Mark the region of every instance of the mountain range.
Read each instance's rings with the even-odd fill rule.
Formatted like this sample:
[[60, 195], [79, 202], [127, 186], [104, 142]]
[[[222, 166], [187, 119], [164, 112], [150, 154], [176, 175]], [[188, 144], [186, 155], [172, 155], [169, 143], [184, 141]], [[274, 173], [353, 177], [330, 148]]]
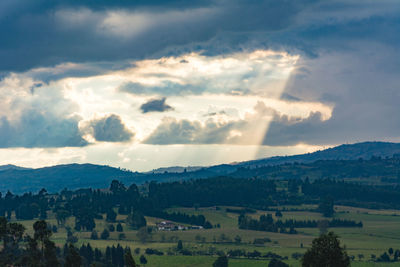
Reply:
[[321, 160], [340, 160], [369, 159], [372, 157], [378, 157], [385, 158], [400, 155], [400, 143], [378, 142], [362, 142], [364, 143], [347, 144], [311, 153], [289, 156], [279, 156], [230, 164], [225, 164], [203, 167], [181, 167], [177, 166], [157, 169], [150, 172], [141, 173], [119, 168], [101, 165], [87, 164], [68, 164], [34, 169], [21, 167], [13, 165], [6, 165], [0, 166], [0, 192], [5, 192], [9, 190], [14, 193], [20, 194], [26, 192], [36, 192], [45, 187], [50, 192], [56, 192], [66, 188], [70, 189], [87, 188], [104, 188], [108, 187], [111, 181], [115, 179], [119, 180], [128, 185], [133, 183], [142, 184], [148, 181], [156, 181], [161, 182], [213, 177], [217, 176], [233, 174], [241, 168], [245, 167], [249, 169], [267, 166], [281, 165], [287, 163], [309, 163]]

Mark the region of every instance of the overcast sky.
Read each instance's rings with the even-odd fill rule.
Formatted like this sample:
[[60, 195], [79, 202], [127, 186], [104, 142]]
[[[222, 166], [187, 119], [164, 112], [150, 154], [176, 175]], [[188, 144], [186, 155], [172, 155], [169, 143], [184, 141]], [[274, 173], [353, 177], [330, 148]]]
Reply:
[[271, 156], [309, 152], [344, 143], [379, 140], [400, 141], [400, 2], [396, 0], [322, 0], [284, 0], [248, 1], [242, 0], [160, 1], [89, 1], [1, 0], [0, 5], [0, 156], [0, 163], [36, 167], [75, 162], [88, 162], [122, 167], [140, 171], [172, 165], [209, 165]]

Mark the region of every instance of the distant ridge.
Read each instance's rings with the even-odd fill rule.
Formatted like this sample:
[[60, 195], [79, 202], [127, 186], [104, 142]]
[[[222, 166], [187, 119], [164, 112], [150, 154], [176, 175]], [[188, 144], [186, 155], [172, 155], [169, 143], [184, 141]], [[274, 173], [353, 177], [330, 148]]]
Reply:
[[311, 153], [288, 156], [279, 156], [243, 162], [236, 164], [241, 166], [274, 165], [297, 162], [302, 163], [313, 162], [319, 160], [352, 160], [361, 158], [365, 159], [369, 159], [374, 156], [383, 158], [388, 157], [392, 157], [397, 154], [400, 154], [400, 143], [382, 142], [361, 142], [363, 143], [345, 144], [331, 148]]
[[296, 162], [301, 163], [313, 162], [319, 160], [352, 160], [361, 158], [365, 159], [369, 159], [374, 156], [383, 158], [388, 157], [393, 157], [393, 155], [400, 154], [400, 143], [382, 142], [374, 141], [376, 142], [364, 142], [352, 144], [345, 144], [323, 150], [316, 151], [311, 153], [302, 154], [287, 156], [278, 156], [270, 157], [254, 160], [217, 165], [205, 167], [186, 167], [176, 166], [169, 168], [160, 168], [147, 173], [161, 173], [165, 172], [172, 173], [170, 172], [181, 173], [185, 169], [189, 172], [196, 172], [202, 170], [206, 170], [217, 173], [224, 174], [235, 171], [240, 166], [253, 167], [271, 165], [278, 165], [286, 163], [292, 163]]
[[205, 167], [200, 166], [189, 166], [185, 167], [179, 166], [172, 166], [170, 167], [163, 167], [155, 169], [151, 170], [153, 171], [145, 172], [149, 174], [152, 173], [163, 173], [167, 172], [178, 173], [187, 172], [196, 171]]
[[9, 170], [9, 169], [22, 170], [26, 170], [31, 168], [20, 167], [15, 165], [9, 164], [6, 165], [1, 165], [0, 167], [0, 171]]
[[141, 182], [138, 176], [141, 176], [136, 173], [108, 166], [89, 164], [66, 164], [34, 169], [16, 168], [10, 168], [0, 171], [0, 191], [3, 192], [9, 190], [14, 193], [36, 192], [42, 188], [46, 188], [50, 192], [56, 192], [66, 188], [70, 189], [87, 188], [107, 188], [113, 179], [117, 179], [129, 184], [136, 182]]
[[87, 188], [107, 188], [112, 180], [116, 179], [121, 181], [127, 185], [134, 183], [141, 184], [147, 181], [153, 181], [162, 182], [204, 178], [234, 174], [240, 167], [248, 167], [253, 168], [271, 165], [277, 165], [296, 162], [301, 163], [309, 163], [321, 160], [353, 160], [361, 158], [366, 159], [373, 157], [380, 157], [384, 158], [396, 155], [400, 155], [400, 143], [380, 142], [362, 142], [364, 143], [347, 144], [311, 153], [289, 156], [280, 156], [229, 164], [225, 164], [203, 167], [179, 167], [161, 168], [145, 173], [133, 172], [128, 170], [101, 165], [89, 164], [69, 164], [35, 169], [31, 169], [10, 165], [6, 165], [0, 166], [0, 192], [6, 192], [8, 189], [14, 193], [20, 194], [26, 192], [36, 192], [45, 187], [50, 192], [56, 192], [66, 188], [70, 189]]

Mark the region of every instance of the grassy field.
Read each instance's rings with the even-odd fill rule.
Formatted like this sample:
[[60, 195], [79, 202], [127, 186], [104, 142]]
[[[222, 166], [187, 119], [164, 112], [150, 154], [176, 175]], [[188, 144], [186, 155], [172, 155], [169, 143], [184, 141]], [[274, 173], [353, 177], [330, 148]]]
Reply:
[[[119, 215], [117, 219], [123, 226], [126, 238], [119, 240], [119, 232], [111, 232], [109, 240], [90, 240], [90, 232], [78, 232], [74, 233], [78, 238], [77, 247], [84, 243], [90, 243], [92, 247], [104, 249], [108, 246], [120, 244], [124, 247], [129, 246], [133, 250], [140, 247], [140, 253], [134, 256], [138, 259], [147, 247], [161, 250], [167, 254], [163, 256], [147, 256], [148, 262], [147, 266], [211, 266], [216, 257], [208, 256], [187, 256], [177, 255], [175, 250], [178, 240], [182, 240], [185, 248], [195, 252], [220, 251], [226, 252], [230, 250], [241, 249], [248, 251], [256, 250], [262, 253], [273, 252], [288, 257], [287, 263], [291, 266], [300, 266], [300, 262], [291, 257], [293, 253], [304, 253], [311, 245], [312, 240], [319, 235], [319, 230], [315, 228], [298, 228], [298, 234], [294, 235], [246, 230], [240, 230], [237, 226], [238, 214], [226, 212], [227, 207], [211, 208], [181, 208], [177, 207], [168, 210], [183, 212], [189, 214], [202, 214], [214, 225], [220, 224], [220, 228], [179, 231], [154, 231], [151, 240], [144, 244], [140, 242], [136, 236], [137, 231], [130, 229], [125, 223], [126, 216]], [[330, 229], [340, 236], [341, 241], [346, 247], [349, 255], [355, 256], [351, 266], [400, 266], [399, 263], [380, 264], [371, 261], [371, 254], [378, 256], [390, 248], [400, 249], [400, 212], [393, 210], [371, 210], [340, 206], [336, 206], [335, 218], [349, 219], [363, 222], [363, 228], [334, 228]], [[284, 211], [282, 219], [313, 220], [323, 219], [319, 213], [307, 211]], [[243, 259], [229, 259], [229, 266], [267, 266], [269, 260]], [[66, 238], [66, 227], [58, 227], [58, 231], [52, 237], [58, 246], [63, 246]], [[103, 220], [96, 220], [96, 229], [99, 234], [110, 224]], [[254, 238], [268, 238], [272, 241], [260, 246], [253, 244]], [[27, 227], [27, 232], [33, 234], [32, 225], [34, 221], [19, 221]], [[162, 219], [146, 217], [149, 226], [154, 225]], [[73, 229], [74, 219], [70, 217], [65, 225]], [[53, 225], [57, 224], [51, 212], [47, 221]], [[250, 216], [257, 217], [268, 212], [258, 211]], [[234, 238], [239, 235], [241, 239], [241, 244], [234, 243]], [[360, 261], [358, 255], [364, 255]], [[296, 208], [313, 208], [299, 206]]]

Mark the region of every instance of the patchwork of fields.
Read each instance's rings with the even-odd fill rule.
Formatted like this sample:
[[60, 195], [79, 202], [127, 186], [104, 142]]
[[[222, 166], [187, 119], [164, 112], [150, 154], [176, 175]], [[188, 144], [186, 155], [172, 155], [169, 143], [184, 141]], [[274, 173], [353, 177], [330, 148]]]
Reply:
[[[146, 255], [148, 262], [146, 266], [211, 266], [217, 256], [201, 256], [210, 251], [217, 251], [226, 252], [239, 249], [249, 252], [256, 250], [263, 254], [272, 252], [288, 258], [285, 262], [292, 266], [300, 266], [300, 261], [293, 258], [293, 253], [304, 253], [311, 245], [312, 240], [319, 235], [319, 228], [297, 228], [298, 234], [285, 234], [238, 229], [238, 214], [225, 211], [233, 207], [190, 208], [183, 208], [175, 207], [167, 211], [178, 211], [188, 214], [203, 215], [214, 225], [218, 225], [217, 228], [210, 229], [175, 231], [153, 231], [150, 240], [144, 243], [139, 241], [136, 230], [130, 229], [125, 222], [126, 216], [118, 215], [117, 220], [123, 226], [125, 237], [121, 238], [119, 232], [112, 232], [107, 240], [94, 240], [90, 238], [92, 232], [73, 232], [78, 239], [75, 245], [79, 247], [84, 243], [90, 243], [93, 248], [105, 249], [106, 247], [119, 244], [124, 247], [129, 246], [133, 252], [136, 248], [140, 248], [139, 253], [133, 255], [139, 261], [140, 255], [144, 254], [146, 248], [152, 248], [164, 252], [164, 256]], [[363, 228], [331, 228], [340, 238], [342, 242], [346, 247], [349, 255], [354, 257], [351, 266], [399, 266], [398, 263], [376, 263], [371, 260], [371, 255], [379, 256], [390, 248], [400, 249], [400, 211], [390, 210], [375, 210], [340, 206], [336, 206], [335, 218], [363, 221]], [[308, 211], [283, 211], [281, 219], [312, 220], [319, 220], [323, 219], [320, 213]], [[267, 266], [269, 260], [261, 258], [236, 258], [229, 260], [229, 266]], [[57, 233], [53, 234], [52, 239], [60, 248], [64, 245], [67, 236], [66, 227], [74, 228], [74, 218], [69, 218], [63, 226], [59, 226]], [[182, 240], [184, 249], [194, 252], [195, 256], [184, 256], [176, 253], [177, 240]], [[104, 220], [96, 220], [96, 230], [99, 234], [111, 224]], [[32, 226], [34, 221], [18, 221], [27, 227], [27, 234], [33, 234]], [[163, 219], [146, 217], [148, 226], [154, 226]], [[271, 213], [275, 217], [274, 212], [258, 211], [248, 215], [257, 218], [262, 214]], [[47, 221], [53, 225], [57, 225], [54, 215], [49, 213]], [[263, 238], [269, 241], [264, 244], [253, 244], [254, 240]], [[292, 206], [285, 208], [309, 209], [313, 207]], [[238, 235], [241, 242], [236, 241]]]

